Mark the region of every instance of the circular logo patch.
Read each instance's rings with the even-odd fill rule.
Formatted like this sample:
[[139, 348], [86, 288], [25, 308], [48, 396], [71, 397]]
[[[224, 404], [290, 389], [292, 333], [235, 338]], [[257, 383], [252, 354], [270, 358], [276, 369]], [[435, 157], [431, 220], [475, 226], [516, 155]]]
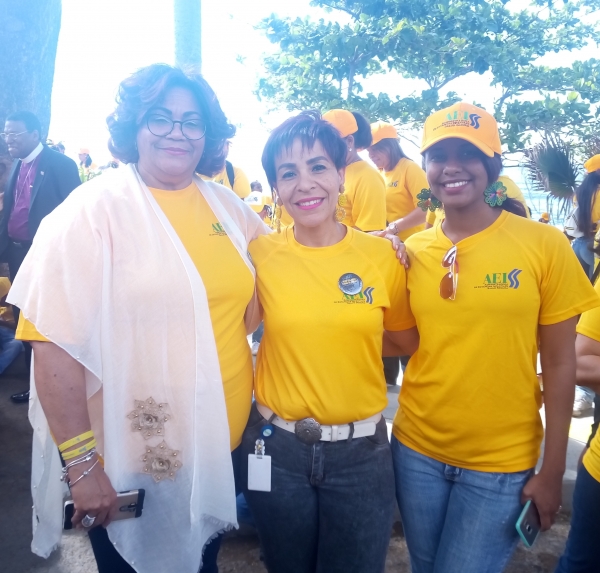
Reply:
[[361, 292], [363, 284], [362, 279], [357, 275], [353, 273], [346, 273], [339, 278], [338, 284], [339, 288], [344, 294], [351, 295], [355, 295]]

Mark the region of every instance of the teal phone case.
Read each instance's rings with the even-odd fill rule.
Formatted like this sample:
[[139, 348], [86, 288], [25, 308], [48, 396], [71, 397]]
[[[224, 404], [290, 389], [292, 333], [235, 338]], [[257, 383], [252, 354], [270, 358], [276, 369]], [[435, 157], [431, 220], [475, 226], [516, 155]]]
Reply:
[[535, 535], [528, 534], [527, 529], [528, 524], [526, 520], [532, 502], [529, 500], [524, 507], [516, 523], [516, 528], [519, 535], [524, 544], [527, 548], [531, 548], [535, 542], [539, 534], [539, 528], [535, 533]]

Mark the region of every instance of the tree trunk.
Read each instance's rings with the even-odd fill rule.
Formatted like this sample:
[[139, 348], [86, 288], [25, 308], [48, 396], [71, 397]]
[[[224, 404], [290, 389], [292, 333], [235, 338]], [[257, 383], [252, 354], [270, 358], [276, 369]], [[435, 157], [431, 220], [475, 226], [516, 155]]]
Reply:
[[[61, 0], [30, 0], [24, 1], [0, 0], [0, 131], [4, 130], [5, 118], [13, 112], [25, 110], [35, 113], [42, 124], [42, 141], [46, 137], [50, 121], [51, 97], [59, 32], [61, 23]], [[6, 145], [0, 141], [0, 192], [4, 192], [4, 187], [9, 172], [11, 160], [7, 153]]]
[[180, 67], [192, 70], [197, 73], [201, 73], [201, 0], [174, 0], [175, 38], [176, 65]]

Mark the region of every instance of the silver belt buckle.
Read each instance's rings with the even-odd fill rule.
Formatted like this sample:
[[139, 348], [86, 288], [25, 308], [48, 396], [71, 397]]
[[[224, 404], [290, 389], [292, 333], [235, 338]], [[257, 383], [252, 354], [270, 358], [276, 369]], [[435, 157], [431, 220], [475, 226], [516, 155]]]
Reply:
[[305, 418], [305, 419], [298, 421], [295, 426], [295, 433], [298, 439], [303, 443], [309, 445], [313, 445], [321, 439], [322, 433], [321, 426], [314, 418]]

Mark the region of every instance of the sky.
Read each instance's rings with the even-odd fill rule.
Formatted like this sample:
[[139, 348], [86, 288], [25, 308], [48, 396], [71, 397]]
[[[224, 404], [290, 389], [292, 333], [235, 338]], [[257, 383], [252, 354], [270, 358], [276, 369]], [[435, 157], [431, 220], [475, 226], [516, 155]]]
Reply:
[[[52, 113], [49, 137], [66, 145], [68, 155], [76, 159], [79, 147], [88, 147], [95, 163], [101, 165], [108, 162], [106, 116], [113, 112], [115, 95], [119, 82], [139, 68], [157, 62], [174, 63], [173, 5], [171, 1], [125, 0], [63, 0], [62, 24], [59, 40], [52, 100]], [[251, 181], [258, 178], [267, 189], [265, 176], [260, 163], [260, 155], [270, 130], [291, 114], [285, 111], [268, 113], [266, 103], [261, 103], [253, 93], [260, 73], [262, 55], [275, 49], [255, 26], [261, 19], [273, 13], [284, 16], [332, 17], [320, 9], [311, 7], [309, 0], [202, 0], [202, 28], [203, 74], [214, 89], [228, 118], [238, 129], [230, 153], [230, 160], [245, 171]], [[448, 85], [448, 89], [456, 91], [466, 99], [491, 107], [495, 94], [488, 75], [471, 74]], [[364, 83], [366, 90], [376, 92], [389, 89], [390, 84], [398, 86], [398, 94], [409, 95], [413, 90], [424, 88], [423, 84], [387, 75]], [[593, 57], [595, 50], [591, 47], [581, 53], [552, 54], [551, 65], [565, 65], [576, 59]], [[418, 148], [403, 140], [404, 151], [420, 163]], [[420, 134], [405, 134], [412, 140], [418, 140]], [[513, 0], [512, 5], [525, 4], [524, 0]]]

